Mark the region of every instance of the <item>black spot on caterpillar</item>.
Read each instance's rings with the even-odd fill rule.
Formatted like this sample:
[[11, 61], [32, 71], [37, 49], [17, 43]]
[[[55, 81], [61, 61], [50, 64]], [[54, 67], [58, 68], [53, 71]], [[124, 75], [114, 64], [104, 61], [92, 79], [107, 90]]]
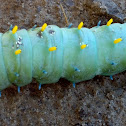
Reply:
[[47, 26], [45, 23], [42, 27], [34, 27], [28, 30], [24, 29], [17, 31], [17, 26], [5, 33], [4, 34], [0, 33], [0, 91], [8, 87], [12, 84], [18, 85], [18, 91], [20, 91], [20, 87], [29, 84], [32, 80], [33, 77], [40, 83], [39, 88], [40, 89], [42, 84], [46, 84], [53, 83], [57, 82], [61, 77], [73, 82], [73, 86], [75, 87], [75, 83], [81, 82], [82, 81], [91, 79], [97, 75], [101, 75], [110, 76], [112, 80], [112, 75], [116, 74], [125, 70], [126, 68], [126, 60], [125, 56], [126, 52], [126, 24], [120, 24], [118, 23], [112, 24], [112, 19], [106, 25], [94, 27], [90, 29], [82, 27], [83, 25], [82, 21], [77, 28], [60, 28], [57, 26], [51, 25]]

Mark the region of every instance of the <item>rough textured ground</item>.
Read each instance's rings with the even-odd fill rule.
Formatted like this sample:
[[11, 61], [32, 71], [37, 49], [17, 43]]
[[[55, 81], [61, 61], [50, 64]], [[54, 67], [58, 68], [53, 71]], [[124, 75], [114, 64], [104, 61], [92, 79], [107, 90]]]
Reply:
[[[94, 79], [77, 84], [76, 89], [73, 88], [71, 83], [64, 79], [59, 80], [56, 84], [44, 85], [40, 91], [38, 89], [38, 84], [34, 81], [30, 84], [22, 88], [20, 94], [17, 93], [17, 87], [13, 86], [7, 89], [2, 92], [2, 97], [0, 100], [0, 126], [116, 126], [126, 126], [126, 114], [125, 116], [126, 108], [126, 72], [113, 76], [114, 80], [113, 81], [109, 79], [109, 77], [100, 76], [96, 76]], [[9, 28], [10, 24], [17, 25], [21, 28], [29, 28], [36, 24], [40, 26], [44, 23], [52, 24], [57, 25], [60, 27], [65, 27], [66, 25], [64, 16], [57, 0], [0, 0], [0, 32], [6, 32]], [[98, 21], [101, 20], [103, 24], [107, 24], [106, 23], [110, 18], [114, 18], [114, 22], [118, 22], [123, 23], [126, 19], [126, 0], [66, 0], [62, 0], [61, 2], [64, 8], [69, 21], [69, 23], [73, 23], [76, 28], [79, 22], [84, 21], [86, 27], [90, 28], [91, 27], [96, 26]]]

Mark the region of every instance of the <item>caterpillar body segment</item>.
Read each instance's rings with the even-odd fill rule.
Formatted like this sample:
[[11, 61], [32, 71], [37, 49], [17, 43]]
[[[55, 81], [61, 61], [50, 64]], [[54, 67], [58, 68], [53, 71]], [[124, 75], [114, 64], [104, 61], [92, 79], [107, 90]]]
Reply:
[[[91, 79], [95, 76], [98, 75], [112, 76], [113, 75], [126, 70], [126, 34], [125, 36], [126, 30], [126, 24], [122, 24], [116, 23], [112, 25], [111, 22], [106, 25], [101, 26], [97, 27], [94, 27], [90, 29], [82, 27], [76, 28], [60, 28], [53, 25], [49, 25], [45, 27], [41, 31], [41, 27], [36, 28], [32, 28], [28, 30], [22, 29], [15, 32], [14, 33], [10, 30], [4, 34], [0, 33], [0, 91], [8, 87], [13, 83], [19, 87], [29, 84], [32, 80], [33, 77], [38, 81], [40, 85], [45, 84], [54, 83], [58, 81], [61, 77], [65, 78], [75, 84], [75, 83]], [[14, 53], [18, 50], [21, 50], [21, 52], [17, 54]], [[116, 39], [116, 45], [114, 42]]]

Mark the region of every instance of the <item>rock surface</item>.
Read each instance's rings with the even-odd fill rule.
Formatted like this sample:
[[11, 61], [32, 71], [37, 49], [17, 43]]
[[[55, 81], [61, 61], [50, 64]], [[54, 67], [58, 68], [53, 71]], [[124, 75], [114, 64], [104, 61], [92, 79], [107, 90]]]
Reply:
[[[76, 89], [72, 87], [72, 83], [64, 79], [60, 79], [56, 84], [45, 85], [44, 84], [39, 92], [38, 88], [38, 84], [34, 81], [30, 84], [26, 86], [21, 88], [21, 93], [17, 94], [17, 87], [15, 86], [6, 89], [2, 92], [2, 96], [0, 100], [0, 126], [116, 126], [126, 126], [126, 114], [125, 116], [126, 108], [126, 71], [114, 76], [112, 81], [109, 77], [97, 76], [91, 80], [82, 82], [76, 85]], [[14, 25], [18, 25], [20, 29], [25, 28], [27, 29], [31, 27], [36, 23], [39, 27], [44, 23], [56, 25], [60, 27], [66, 27], [65, 19], [63, 13], [59, 4], [58, 0], [10, 0], [0, 0], [0, 32], [6, 32], [9, 28], [10, 24]], [[69, 23], [73, 23], [74, 28], [82, 21], [84, 21], [85, 27], [92, 28], [90, 27], [96, 26], [100, 19], [104, 25], [110, 18], [114, 18], [114, 22], [118, 22], [123, 23], [126, 19], [126, 0], [66, 0], [61, 0], [61, 3], [66, 13]]]

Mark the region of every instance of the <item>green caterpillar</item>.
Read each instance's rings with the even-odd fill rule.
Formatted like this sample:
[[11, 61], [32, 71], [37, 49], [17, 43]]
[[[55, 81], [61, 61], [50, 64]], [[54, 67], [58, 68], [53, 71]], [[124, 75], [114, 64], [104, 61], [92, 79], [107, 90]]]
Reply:
[[126, 68], [126, 24], [120, 24], [118, 23], [112, 24], [112, 18], [106, 25], [94, 27], [90, 29], [82, 27], [83, 23], [81, 22], [78, 28], [60, 28], [56, 26], [52, 25], [47, 26], [45, 23], [42, 28], [40, 27], [36, 28], [34, 27], [28, 30], [23, 29], [18, 31], [16, 26], [14, 29], [10, 28], [10, 30], [4, 34], [0, 33], [0, 91], [8, 87], [12, 84], [18, 85], [18, 91], [20, 91], [20, 87], [29, 84], [32, 80], [33, 77], [40, 83], [39, 88], [40, 89], [42, 84], [46, 84], [53, 83], [57, 82], [61, 77], [73, 82], [73, 86], [76, 83], [86, 80], [92, 79], [94, 76], [99, 75], [111, 76], [120, 72], [124, 71]]

